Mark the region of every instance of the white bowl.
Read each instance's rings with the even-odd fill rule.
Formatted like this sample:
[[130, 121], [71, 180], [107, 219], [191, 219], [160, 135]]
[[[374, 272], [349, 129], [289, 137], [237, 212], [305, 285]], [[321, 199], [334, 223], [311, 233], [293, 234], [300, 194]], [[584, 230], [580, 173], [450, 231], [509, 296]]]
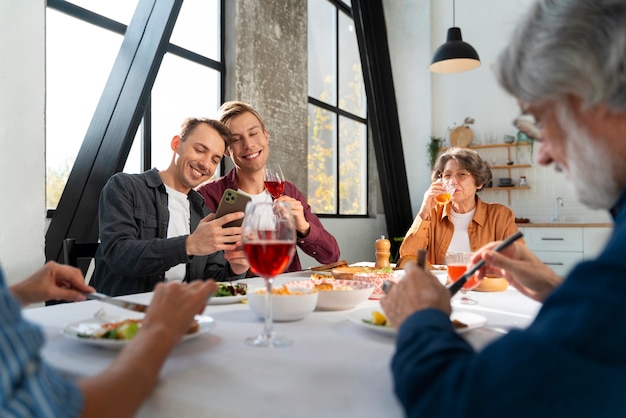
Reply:
[[372, 294], [374, 290], [374, 284], [351, 280], [340, 280], [312, 279], [307, 281], [295, 281], [284, 283], [289, 289], [300, 289], [305, 288], [312, 289], [317, 285], [321, 283], [327, 283], [333, 286], [333, 290], [324, 290], [318, 289], [318, 299], [316, 307], [317, 310], [346, 310], [351, 309], [369, 298]]
[[[295, 294], [283, 295], [275, 294], [272, 295], [273, 310], [273, 320], [280, 322], [301, 320], [315, 310], [318, 298], [318, 292], [310, 289], [299, 288], [301, 289], [289, 289], [297, 293]], [[251, 310], [261, 319], [265, 319], [265, 289], [248, 292], [248, 304]]]

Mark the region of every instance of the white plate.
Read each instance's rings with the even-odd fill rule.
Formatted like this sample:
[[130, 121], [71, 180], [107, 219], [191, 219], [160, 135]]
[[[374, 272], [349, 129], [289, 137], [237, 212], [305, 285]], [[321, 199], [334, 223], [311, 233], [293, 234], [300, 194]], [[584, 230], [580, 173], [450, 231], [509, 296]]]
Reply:
[[[349, 320], [363, 327], [383, 334], [395, 336], [396, 332], [395, 328], [370, 324], [363, 321], [365, 319], [367, 320], [372, 318], [372, 312], [376, 310], [381, 311], [380, 309], [367, 308], [354, 311], [349, 314]], [[452, 321], [455, 319], [469, 325], [465, 328], [457, 329], [457, 333], [463, 333], [484, 326], [487, 321], [485, 317], [471, 312], [461, 311], [452, 312], [451, 317]]]
[[[211, 297], [209, 300], [208, 305], [220, 305], [229, 304], [240, 303], [247, 298], [247, 295], [238, 295], [236, 296], [229, 296], [215, 297]], [[250, 291], [250, 289], [247, 290]]]
[[[95, 318], [68, 324], [62, 331], [62, 335], [67, 338], [76, 341], [86, 344], [112, 349], [121, 349], [132, 340], [111, 340], [92, 338], [85, 338], [77, 336], [80, 334], [88, 334], [99, 330], [103, 322]], [[206, 333], [215, 326], [215, 321], [212, 317], [204, 315], [199, 315], [195, 318], [198, 322], [199, 327], [198, 331], [192, 334], [187, 334], [183, 336], [182, 341], [186, 341], [197, 337]], [[117, 320], [125, 319], [124, 317]]]

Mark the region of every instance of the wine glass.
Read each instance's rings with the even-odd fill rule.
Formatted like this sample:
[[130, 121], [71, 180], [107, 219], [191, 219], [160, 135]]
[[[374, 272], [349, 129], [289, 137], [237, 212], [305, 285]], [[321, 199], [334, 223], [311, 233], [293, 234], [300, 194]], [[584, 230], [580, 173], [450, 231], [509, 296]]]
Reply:
[[[447, 266], [449, 279], [452, 283], [456, 281], [465, 273], [470, 262], [472, 254], [468, 252], [448, 252], [445, 256], [445, 261]], [[466, 282], [460, 290], [462, 294], [460, 301], [460, 303], [473, 305], [478, 303], [477, 301], [471, 298], [468, 294], [468, 292], [478, 286], [480, 282], [473, 274]]]
[[450, 201], [452, 196], [455, 192], [455, 188], [451, 181], [446, 181], [441, 178], [437, 179], [437, 183], [442, 183], [445, 188], [445, 192], [436, 196], [435, 199], [436, 200], [438, 204], [444, 205]]
[[278, 199], [281, 195], [284, 189], [284, 185], [285, 179], [280, 164], [267, 164], [264, 170], [264, 184], [267, 191], [271, 194], [274, 199]]
[[265, 323], [263, 331], [260, 335], [245, 339], [247, 344], [259, 347], [281, 347], [290, 345], [292, 341], [289, 338], [275, 335], [273, 330], [272, 293], [272, 286], [275, 276], [283, 272], [291, 262], [295, 252], [296, 235], [295, 222], [289, 205], [283, 202], [252, 202], [247, 205], [242, 226], [242, 241], [245, 254], [253, 272], [264, 278], [266, 284], [265, 307]]

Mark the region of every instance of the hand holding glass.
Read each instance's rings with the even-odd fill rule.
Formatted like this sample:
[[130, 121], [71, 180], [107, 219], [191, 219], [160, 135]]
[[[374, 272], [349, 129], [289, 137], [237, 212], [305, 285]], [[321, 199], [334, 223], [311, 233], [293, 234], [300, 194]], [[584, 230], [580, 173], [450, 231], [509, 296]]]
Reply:
[[291, 344], [291, 340], [274, 334], [273, 325], [272, 300], [272, 285], [275, 276], [283, 272], [288, 266], [292, 259], [295, 252], [296, 232], [294, 219], [290, 208], [286, 203], [278, 202], [271, 203], [263, 202], [261, 203], [251, 203], [247, 205], [242, 226], [242, 241], [245, 253], [252, 271], [264, 278], [266, 284], [265, 323], [263, 333], [257, 336], [246, 339], [246, 343], [253, 346], [266, 347], [276, 347], [287, 346]]
[[[448, 252], [445, 256], [445, 261], [447, 266], [449, 279], [452, 283], [458, 280], [465, 272], [471, 260], [472, 253], [467, 252]], [[480, 281], [473, 275], [466, 282], [461, 289], [462, 297], [459, 303], [466, 304], [476, 304], [477, 301], [468, 296], [467, 292], [473, 289], [479, 285]]]
[[455, 191], [455, 188], [450, 181], [446, 181], [440, 178], [436, 182], [442, 184], [445, 188], [445, 192], [436, 196], [435, 199], [436, 200], [438, 204], [444, 204], [448, 203], [451, 199], [451, 198]]

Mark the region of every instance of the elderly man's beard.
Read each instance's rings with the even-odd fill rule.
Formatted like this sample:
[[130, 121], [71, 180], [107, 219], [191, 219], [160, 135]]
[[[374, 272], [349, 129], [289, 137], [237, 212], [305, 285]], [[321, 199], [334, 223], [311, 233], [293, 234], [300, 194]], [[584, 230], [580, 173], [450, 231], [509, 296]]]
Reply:
[[588, 207], [595, 209], [610, 209], [619, 196], [619, 188], [612, 171], [615, 166], [611, 152], [600, 142], [595, 140], [589, 133], [585, 127], [581, 126], [573, 116], [568, 106], [562, 106], [557, 109], [556, 116], [565, 134], [565, 144], [568, 162], [567, 177], [573, 184], [579, 200]]

